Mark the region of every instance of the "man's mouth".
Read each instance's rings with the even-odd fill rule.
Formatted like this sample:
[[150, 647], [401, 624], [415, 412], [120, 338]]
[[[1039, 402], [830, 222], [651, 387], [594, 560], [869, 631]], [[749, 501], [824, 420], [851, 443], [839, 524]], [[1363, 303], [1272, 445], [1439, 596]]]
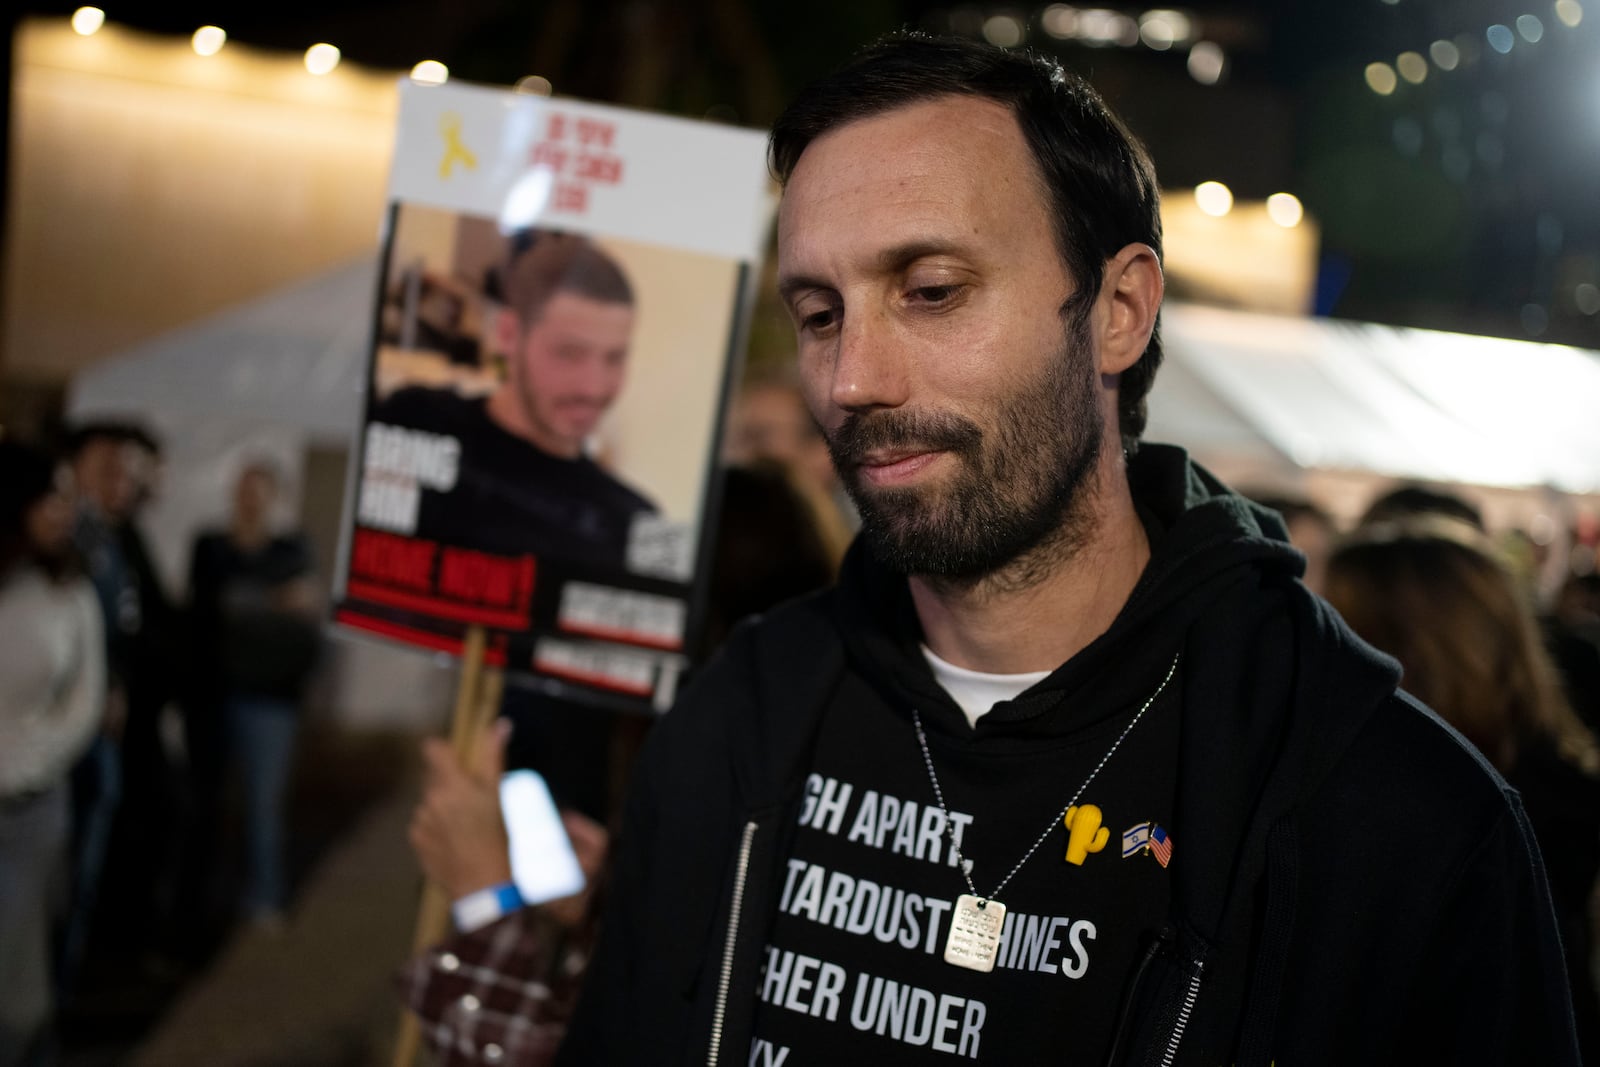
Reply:
[[892, 450], [877, 450], [869, 453], [858, 462], [857, 469], [865, 481], [876, 486], [888, 486], [902, 483], [915, 477], [945, 454], [943, 450], [930, 448], [908, 449], [901, 448]]
[[869, 414], [852, 414], [830, 435], [828, 444], [835, 465], [849, 481], [876, 488], [908, 485], [942, 463], [944, 459], [976, 456], [982, 432], [971, 421], [955, 415], [918, 415], [902, 412], [880, 412]]
[[562, 413], [569, 417], [587, 421], [597, 420], [605, 413], [605, 405], [584, 401], [560, 401], [555, 406], [557, 411]]

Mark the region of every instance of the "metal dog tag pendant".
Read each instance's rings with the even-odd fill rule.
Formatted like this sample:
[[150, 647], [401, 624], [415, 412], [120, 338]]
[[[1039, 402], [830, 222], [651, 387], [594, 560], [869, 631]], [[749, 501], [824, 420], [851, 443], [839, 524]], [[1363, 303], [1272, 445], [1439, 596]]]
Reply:
[[944, 958], [947, 963], [985, 973], [991, 972], [995, 968], [1000, 938], [1006, 913], [1006, 906], [994, 900], [984, 900], [969, 894], [963, 894], [957, 898], [953, 907]]

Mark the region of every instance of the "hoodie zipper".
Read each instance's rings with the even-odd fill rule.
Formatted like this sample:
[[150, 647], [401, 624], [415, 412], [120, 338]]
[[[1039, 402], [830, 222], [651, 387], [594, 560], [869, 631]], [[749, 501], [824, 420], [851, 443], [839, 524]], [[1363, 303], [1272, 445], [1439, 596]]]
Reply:
[[752, 843], [758, 824], [753, 820], [744, 825], [735, 872], [731, 907], [713, 1015], [707, 1061], [708, 1067], [715, 1067], [719, 1056], [731, 979]]
[[1198, 995], [1199, 986], [1202, 978], [1203, 962], [1196, 961], [1194, 973], [1190, 980], [1178, 1017], [1162, 1060], [1162, 1067], [1172, 1067], [1182, 1038], [1187, 1026]]
[[1135, 967], [1128, 991], [1119, 1010], [1114, 1030], [1112, 1044], [1105, 1061], [1105, 1067], [1116, 1067], [1122, 1057], [1124, 1041], [1126, 1037], [1134, 1005], [1139, 993], [1139, 988], [1151, 963], [1157, 955], [1171, 943], [1173, 935], [1170, 927], [1164, 927], [1145, 949]]

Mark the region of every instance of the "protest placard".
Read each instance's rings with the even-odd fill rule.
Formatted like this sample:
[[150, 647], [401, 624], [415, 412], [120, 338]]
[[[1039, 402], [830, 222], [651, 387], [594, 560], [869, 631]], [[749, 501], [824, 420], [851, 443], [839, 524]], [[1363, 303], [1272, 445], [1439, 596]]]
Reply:
[[719, 418], [771, 209], [762, 135], [752, 131], [482, 87], [404, 85], [365, 407], [344, 530], [335, 621], [423, 648], [458, 654], [469, 626], [487, 630], [487, 661], [560, 692], [618, 706], [665, 708], [693, 642], [702, 608]]

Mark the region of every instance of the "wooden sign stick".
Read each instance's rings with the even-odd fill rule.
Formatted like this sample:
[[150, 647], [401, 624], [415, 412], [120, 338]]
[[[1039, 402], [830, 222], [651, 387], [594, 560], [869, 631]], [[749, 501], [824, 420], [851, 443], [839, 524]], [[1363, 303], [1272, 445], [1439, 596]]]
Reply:
[[[485, 668], [484, 661], [486, 635], [482, 626], [473, 625], [467, 630], [462, 652], [460, 673], [450, 727], [451, 748], [462, 765], [468, 765], [479, 736], [493, 721], [498, 713], [504, 688], [504, 672], [499, 668]], [[417, 955], [442, 939], [448, 928], [450, 901], [439, 887], [430, 882], [425, 884], [414, 932], [412, 952]], [[420, 1032], [417, 1019], [409, 1010], [403, 1009], [392, 1062], [393, 1067], [413, 1067], [420, 1043]]]

